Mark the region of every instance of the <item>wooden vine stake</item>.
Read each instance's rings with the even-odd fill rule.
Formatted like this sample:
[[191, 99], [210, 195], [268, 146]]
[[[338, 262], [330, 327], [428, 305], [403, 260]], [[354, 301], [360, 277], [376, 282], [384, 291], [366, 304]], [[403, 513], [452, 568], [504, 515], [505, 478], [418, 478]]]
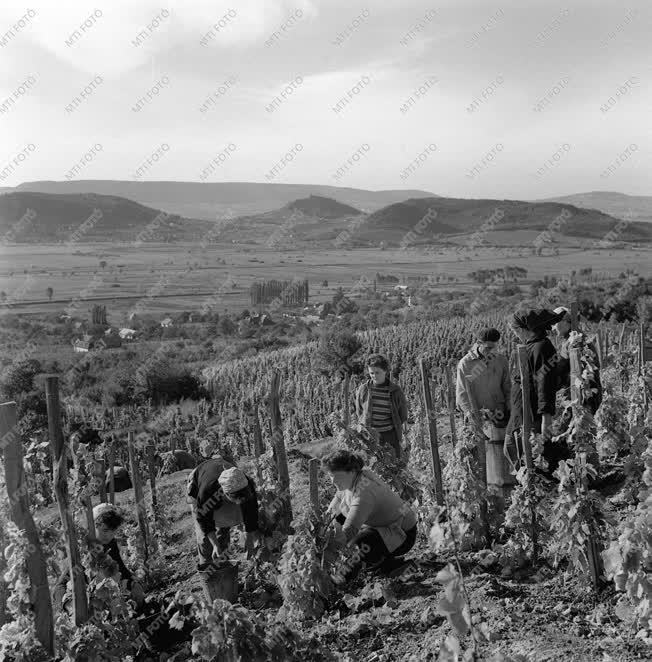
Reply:
[[351, 376], [349, 370], [346, 370], [343, 381], [343, 421], [346, 428], [348, 429], [350, 425], [350, 382]]
[[[34, 611], [35, 636], [51, 657], [54, 655], [54, 626], [52, 605], [48, 582], [46, 561], [41, 546], [36, 527], [29, 508], [28, 490], [23, 467], [23, 445], [21, 436], [17, 431], [16, 403], [12, 401], [0, 404], [0, 433], [1, 443], [0, 448], [4, 448], [4, 465], [7, 494], [11, 518], [19, 530], [23, 530], [30, 547], [25, 559], [28, 574], [30, 581], [30, 602]], [[6, 588], [3, 582], [0, 588], [4, 597]], [[0, 604], [4, 614], [4, 599]]]
[[[483, 492], [487, 493], [486, 456], [485, 435], [483, 431], [482, 420], [478, 406], [466, 376], [462, 375], [463, 382], [465, 391], [467, 395], [471, 410], [471, 418], [473, 427], [475, 434], [477, 454], [479, 469], [478, 479], [483, 487]], [[490, 531], [488, 515], [487, 501], [485, 497], [481, 497], [479, 506], [483, 529], [487, 544], [490, 544]]]
[[313, 516], [320, 521], [321, 517], [319, 498], [319, 486], [318, 482], [319, 470], [319, 465], [320, 461], [316, 458], [312, 458], [309, 462], [309, 482], [310, 500]]
[[[580, 387], [581, 379], [581, 371], [580, 348], [574, 348], [569, 351], [571, 378], [571, 399], [574, 422], [577, 427], [584, 425], [584, 409], [582, 404]], [[593, 528], [593, 522], [588, 523], [591, 532], [586, 542], [586, 551], [588, 563], [594, 589], [598, 589], [602, 573], [602, 561], [599, 542]], [[589, 492], [585, 477], [586, 473], [582, 470], [582, 479], [580, 488], [585, 496]], [[586, 467], [587, 461], [587, 453], [581, 451], [578, 455], [581, 466]]]
[[157, 493], [156, 482], [155, 449], [153, 443], [148, 443], [146, 447], [146, 455], [151, 491], [151, 497], [154, 513], [157, 513]]
[[433, 405], [430, 384], [430, 374], [423, 358], [420, 361], [420, 368], [423, 394], [426, 413], [428, 423], [431, 458], [431, 464], [433, 473], [436, 502], [440, 506], [444, 506], [443, 488], [441, 466], [439, 453], [438, 440], [436, 421], [436, 412]]
[[284, 505], [284, 510], [283, 523], [285, 532], [289, 531], [293, 516], [292, 511], [290, 492], [290, 481], [286, 450], [283, 434], [281, 414], [280, 413], [280, 397], [279, 393], [280, 375], [279, 371], [275, 370], [272, 376], [269, 403], [272, 442], [275, 453], [277, 465], [279, 481], [280, 497], [281, 501]]
[[522, 417], [523, 421], [522, 438], [523, 453], [525, 457], [526, 466], [528, 478], [528, 485], [530, 486], [532, 503], [531, 512], [531, 535], [533, 546], [533, 551], [532, 560], [535, 565], [538, 560], [538, 540], [535, 507], [534, 509], [533, 488], [532, 481], [534, 477], [534, 469], [532, 451], [530, 440], [532, 426], [531, 415], [530, 392], [530, 375], [527, 346], [523, 345], [519, 345], [517, 350], [522, 396]]
[[144, 499], [142, 483], [140, 472], [138, 464], [138, 459], [134, 445], [134, 432], [129, 430], [127, 439], [129, 460], [136, 504], [137, 517], [140, 531], [143, 538], [144, 548], [144, 558], [145, 564], [147, 567], [149, 540], [150, 540], [146, 509]]
[[450, 366], [447, 364], [445, 368], [445, 376], [447, 392], [447, 404], [451, 434], [451, 439], [454, 446], [457, 442], [456, 426], [455, 415], [455, 388], [451, 372]]
[[108, 478], [109, 490], [109, 501], [111, 504], [115, 504], [115, 478], [114, 474], [115, 456], [115, 437], [112, 437], [108, 447], [108, 470], [109, 474]]
[[579, 331], [579, 307], [577, 301], [575, 301], [570, 303], [570, 315], [571, 331]]
[[89, 616], [85, 577], [81, 563], [77, 541], [77, 536], [70, 507], [67, 477], [67, 459], [66, 446], [61, 423], [61, 416], [59, 394], [59, 376], [47, 376], [45, 381], [46, 391], [46, 400], [50, 445], [53, 457], [53, 485], [67, 549], [69, 569], [73, 587], [72, 599], [75, 622], [77, 626], [81, 626], [87, 621]]

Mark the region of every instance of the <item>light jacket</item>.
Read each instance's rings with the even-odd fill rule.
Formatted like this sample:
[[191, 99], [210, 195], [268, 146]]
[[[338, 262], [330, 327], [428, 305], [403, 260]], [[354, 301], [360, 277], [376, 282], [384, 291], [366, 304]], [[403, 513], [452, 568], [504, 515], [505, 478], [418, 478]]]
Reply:
[[403, 501], [379, 476], [369, 469], [363, 469], [358, 475], [351, 489], [338, 491], [329, 506], [328, 512], [335, 515], [342, 513], [346, 518], [342, 528], [345, 534], [351, 529], [355, 530], [370, 528], [377, 530], [390, 553], [395, 550], [406, 540], [406, 532], [417, 524], [417, 517], [408, 504]]
[[[392, 421], [399, 443], [402, 438], [402, 424], [408, 419], [408, 411], [407, 402], [402, 390], [396, 383], [389, 381], [388, 385], [389, 389]], [[368, 380], [359, 387], [356, 393], [355, 403], [356, 413], [360, 421], [366, 426], [372, 428], [372, 394], [370, 381]]]
[[466, 390], [463, 377], [466, 377], [466, 381], [479, 409], [499, 410], [504, 413], [510, 409], [510, 398], [511, 384], [508, 360], [504, 355], [497, 354], [486, 360], [479, 352], [476, 345], [459, 361], [457, 369], [456, 400], [457, 406], [467, 413], [471, 411], [469, 396]]

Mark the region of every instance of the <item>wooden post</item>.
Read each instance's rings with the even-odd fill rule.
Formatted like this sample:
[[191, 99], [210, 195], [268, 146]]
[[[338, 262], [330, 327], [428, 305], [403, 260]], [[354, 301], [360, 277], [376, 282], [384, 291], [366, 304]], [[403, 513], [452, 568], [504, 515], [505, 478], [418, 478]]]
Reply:
[[581, 396], [579, 388], [577, 384], [581, 374], [580, 350], [578, 348], [574, 348], [569, 351], [570, 367], [570, 376], [571, 398], [573, 417], [578, 424], [582, 416], [582, 409], [580, 400]]
[[292, 511], [290, 493], [290, 481], [286, 450], [283, 435], [281, 414], [280, 413], [280, 401], [279, 390], [280, 374], [278, 370], [275, 370], [272, 377], [271, 384], [271, 391], [269, 400], [270, 414], [270, 420], [272, 432], [272, 441], [275, 452], [279, 479], [280, 497], [285, 505], [285, 529], [288, 530], [292, 521]]
[[638, 374], [641, 375], [642, 374], [645, 361], [645, 335], [646, 329], [645, 320], [641, 319], [639, 323], [638, 344]]
[[578, 304], [576, 300], [570, 304], [570, 315], [571, 331], [579, 331], [579, 317]]
[[254, 448], [254, 453], [257, 458], [264, 453], [264, 445], [260, 423], [258, 406], [254, 406], [253, 419]]
[[437, 429], [436, 422], [436, 412], [433, 406], [430, 384], [430, 374], [423, 358], [420, 361], [420, 369], [425, 410], [426, 412], [428, 424], [432, 467], [436, 500], [439, 507], [444, 505], [442, 476], [440, 459], [439, 454]]
[[154, 445], [150, 443], [146, 447], [146, 452], [151, 491], [151, 497], [154, 513], [157, 513], [157, 502], [156, 479], [155, 456], [155, 452]]
[[[51, 657], [54, 655], [54, 626], [52, 605], [48, 582], [46, 562], [41, 546], [37, 530], [29, 508], [28, 489], [24, 474], [22, 438], [17, 429], [16, 410], [16, 403], [12, 401], [0, 404], [0, 449], [4, 447], [4, 463], [6, 487], [11, 517], [18, 529], [23, 530], [30, 547], [25, 560], [30, 581], [30, 602], [34, 611], [35, 636]], [[1, 600], [0, 605], [1, 612], [0, 623], [4, 618], [5, 601]], [[0, 589], [4, 597], [6, 588], [3, 581]]]
[[[587, 557], [593, 588], [598, 589], [600, 584], [600, 580], [603, 574], [603, 567], [599, 539], [594, 530], [594, 521], [587, 522], [590, 532], [586, 544]], [[586, 477], [586, 470], [587, 460], [586, 453], [582, 452], [578, 454], [582, 479], [580, 488], [585, 495], [588, 491], [588, 487]]]
[[621, 322], [621, 328], [619, 338], [619, 353], [622, 353], [624, 348], [623, 346], [624, 342], [625, 328], [625, 322]]
[[115, 438], [112, 438], [108, 448], [108, 455], [109, 487], [109, 501], [111, 504], [115, 504], [115, 478], [114, 474], [115, 458]]
[[604, 341], [601, 329], [598, 327], [596, 331], [596, 347], [598, 364], [601, 371], [605, 368], [605, 358]]
[[[530, 441], [531, 427], [532, 423], [531, 418], [530, 389], [530, 375], [527, 346], [523, 345], [519, 345], [517, 351], [519, 370], [521, 381], [523, 430], [522, 435], [522, 443], [530, 489], [533, 490], [532, 482], [534, 471], [532, 452]], [[538, 559], [538, 538], [535, 507], [532, 504], [531, 513], [531, 535], [533, 546], [533, 552], [532, 559], [535, 564]]]
[[454, 446], [457, 442], [455, 412], [455, 384], [452, 378], [451, 370], [449, 365], [446, 365], [445, 370], [445, 376], [447, 392], [447, 405], [449, 417], [449, 421], [451, 432], [451, 439]]
[[141, 477], [138, 464], [138, 458], [134, 446], [134, 435], [133, 431], [129, 431], [127, 440], [128, 450], [132, 481], [134, 488], [134, 496], [136, 504], [136, 508], [139, 527], [144, 543], [144, 560], [146, 565], [148, 560], [149, 534], [149, 530], [143, 492]]
[[343, 421], [346, 428], [349, 428], [350, 424], [350, 372], [347, 370], [344, 377], [343, 384]]
[[[475, 397], [465, 376], [462, 376], [465, 390], [471, 407], [471, 416], [475, 432], [477, 455], [479, 466], [479, 474], [478, 479], [486, 492], [487, 485], [486, 470], [486, 458], [485, 435], [483, 429], [482, 422], [478, 406]], [[489, 524], [487, 502], [485, 498], [481, 498], [480, 503], [480, 513], [487, 544], [490, 544], [490, 529]]]
[[59, 376], [47, 376], [45, 382], [49, 437], [53, 458], [53, 485], [67, 548], [69, 569], [73, 587], [72, 598], [76, 626], [82, 626], [89, 618], [86, 588], [86, 580], [81, 563], [77, 542], [77, 536], [69, 504], [69, 499], [67, 477], [67, 454], [65, 450], [65, 441], [61, 425], [61, 417], [59, 395]]
[[106, 470], [105, 463], [106, 465], [104, 458], [99, 460], [95, 460], [94, 465], [94, 474], [99, 482], [99, 498], [101, 503], [105, 503], [107, 501], [106, 478]]
[[309, 462], [309, 478], [310, 500], [313, 513], [315, 518], [321, 519], [319, 496], [319, 487], [318, 483], [319, 467], [319, 460], [316, 458], [312, 458]]
[[4, 532], [0, 527], [0, 628], [6, 623], [6, 607], [8, 595], [8, 587], [4, 579], [4, 575], [7, 569], [7, 565], [4, 551], [7, 545], [7, 541], [4, 534]]

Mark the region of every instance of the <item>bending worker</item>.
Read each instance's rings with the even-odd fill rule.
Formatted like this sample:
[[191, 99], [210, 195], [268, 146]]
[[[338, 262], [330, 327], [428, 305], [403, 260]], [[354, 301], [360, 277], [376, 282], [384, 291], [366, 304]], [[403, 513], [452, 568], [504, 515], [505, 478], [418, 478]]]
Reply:
[[258, 525], [258, 503], [254, 481], [237, 468], [217, 454], [203, 462], [191, 472], [188, 478], [187, 491], [195, 523], [198, 557], [198, 570], [207, 598], [211, 599], [207, 581], [212, 569], [212, 562], [218, 562], [230, 546], [230, 527], [244, 524], [246, 534], [245, 547], [249, 553], [253, 550], [259, 538]]
[[[95, 528], [95, 543], [91, 547], [93, 562], [96, 568], [106, 577], [113, 577], [120, 585], [124, 584], [139, 609], [143, 605], [145, 596], [142, 586], [133, 576], [131, 572], [124, 563], [116, 539], [116, 535], [124, 522], [124, 518], [117, 506], [109, 503], [99, 503], [93, 509], [93, 516]], [[54, 590], [55, 604], [61, 604], [63, 609], [67, 609], [69, 605], [64, 599], [70, 576], [69, 568], [67, 566], [60, 576]]]
[[338, 450], [322, 460], [337, 490], [327, 512], [334, 517], [337, 539], [342, 546], [356, 545], [358, 552], [351, 563], [341, 569], [333, 578], [336, 584], [348, 583], [354, 579], [363, 568], [371, 568], [391, 577], [401, 573], [409, 564], [401, 557], [414, 547], [417, 531], [417, 517], [410, 507], [378, 476], [371, 470], [364, 468], [364, 460], [358, 455], [346, 450]]

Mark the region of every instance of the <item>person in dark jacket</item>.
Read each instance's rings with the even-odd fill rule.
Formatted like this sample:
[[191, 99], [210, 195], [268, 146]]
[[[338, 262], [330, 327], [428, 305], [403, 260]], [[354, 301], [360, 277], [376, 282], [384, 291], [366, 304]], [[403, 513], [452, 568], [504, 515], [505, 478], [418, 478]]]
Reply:
[[[133, 576], [122, 560], [116, 537], [117, 532], [124, 522], [124, 518], [116, 506], [109, 503], [100, 503], [93, 508], [93, 515], [95, 527], [95, 536], [96, 542], [91, 548], [94, 564], [107, 577], [112, 577], [119, 583], [125, 582], [126, 587], [139, 608], [144, 604], [144, 592], [142, 586]], [[60, 576], [54, 589], [55, 603], [67, 609], [67, 603], [63, 602], [70, 576], [69, 568], [67, 566]]]
[[[536, 309], [514, 314], [510, 322], [510, 327], [527, 349], [529, 373], [529, 392], [533, 431], [542, 435], [544, 443], [543, 456], [548, 464], [548, 472], [552, 474], [561, 460], [570, 457], [566, 442], [553, 442], [551, 438], [553, 432], [552, 421], [556, 408], [556, 394], [559, 385], [558, 376], [558, 364], [561, 358], [547, 335], [551, 328], [564, 316], [547, 309]], [[512, 376], [512, 415], [506, 434], [511, 435], [522, 423], [522, 387], [517, 356], [514, 351], [511, 362]]]
[[389, 364], [386, 358], [379, 354], [373, 354], [366, 361], [369, 380], [361, 385], [356, 392], [355, 405], [357, 415], [360, 421], [367, 427], [378, 432], [380, 441], [393, 449], [397, 458], [401, 457], [402, 424], [407, 421], [408, 413], [407, 401], [399, 385], [389, 380]]
[[218, 454], [203, 462], [191, 472], [188, 478], [187, 491], [195, 523], [198, 557], [198, 571], [206, 592], [208, 596], [207, 575], [211, 572], [213, 562], [218, 562], [224, 555], [230, 544], [230, 527], [244, 524], [246, 535], [245, 547], [249, 553], [253, 551], [259, 539], [258, 520], [258, 502], [254, 481]]

